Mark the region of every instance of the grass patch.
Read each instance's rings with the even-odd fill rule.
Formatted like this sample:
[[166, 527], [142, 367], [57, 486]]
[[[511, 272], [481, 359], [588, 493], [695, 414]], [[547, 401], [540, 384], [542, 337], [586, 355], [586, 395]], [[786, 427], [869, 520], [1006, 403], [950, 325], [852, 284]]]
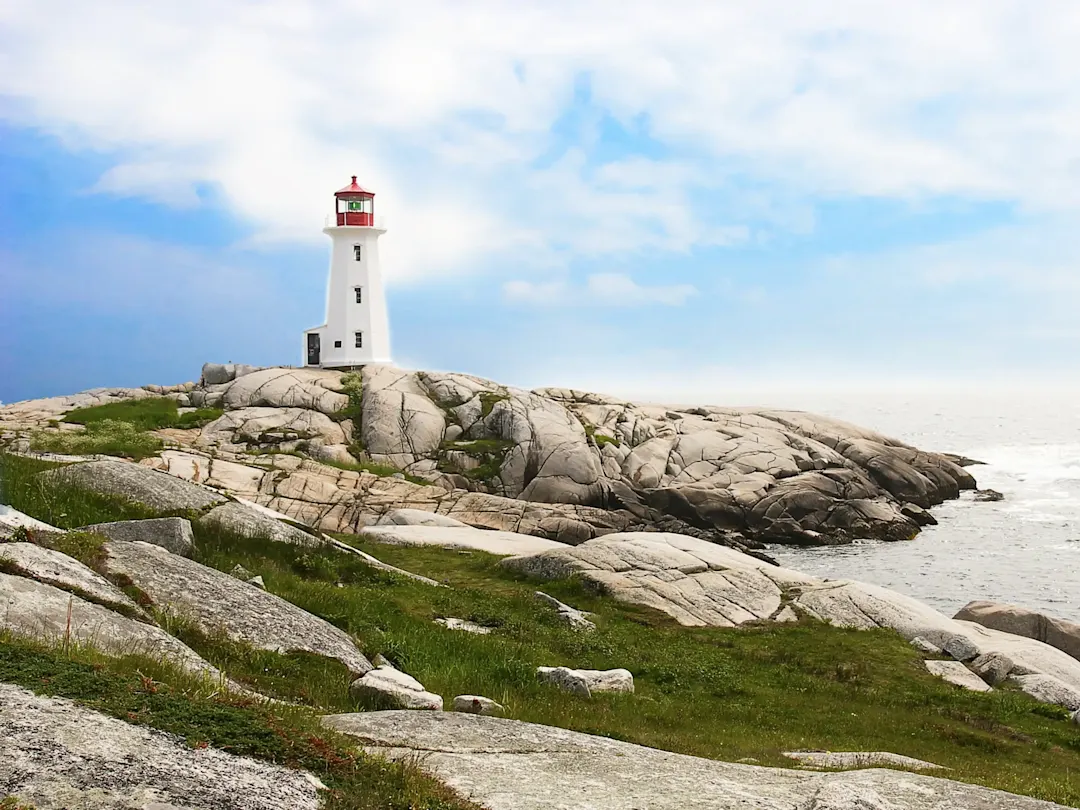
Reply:
[[509, 400], [509, 395], [504, 393], [496, 392], [480, 392], [479, 397], [481, 404], [481, 414], [484, 419], [492, 412], [496, 403]]
[[476, 806], [464, 801], [408, 763], [390, 763], [356, 751], [348, 739], [321, 727], [315, 714], [299, 708], [261, 705], [234, 695], [217, 695], [214, 685], [161, 662], [138, 655], [112, 659], [83, 646], [62, 650], [0, 633], [0, 681], [16, 684], [40, 694], [68, 698], [105, 714], [177, 735], [193, 747], [207, 746], [289, 767], [306, 769], [317, 775], [330, 789], [322, 806], [328, 810], [476, 810]]
[[[506, 455], [514, 445], [512, 441], [493, 438], [483, 438], [485, 439], [449, 441], [443, 443], [437, 468], [444, 472], [460, 473], [469, 479], [486, 482], [491, 481], [499, 476]], [[447, 450], [460, 451], [478, 460], [480, 465], [464, 471], [446, 458], [445, 454]]]
[[51, 487], [37, 477], [36, 473], [62, 465], [31, 458], [0, 453], [0, 501], [22, 512], [59, 528], [70, 529], [93, 524], [118, 520], [135, 520], [162, 516], [158, 512], [122, 498], [101, 495], [70, 487]]
[[168, 397], [151, 397], [141, 399], [127, 400], [98, 406], [76, 409], [67, 413], [61, 421], [88, 426], [103, 422], [123, 422], [144, 431], [166, 428], [192, 428], [201, 427], [220, 417], [224, 411], [216, 408], [203, 408], [180, 414], [176, 400]]
[[74, 432], [65, 431], [59, 432], [38, 431], [31, 436], [31, 447], [34, 451], [76, 455], [102, 454], [139, 460], [155, 455], [163, 449], [163, 441], [135, 424], [111, 419], [88, 423], [84, 431]]

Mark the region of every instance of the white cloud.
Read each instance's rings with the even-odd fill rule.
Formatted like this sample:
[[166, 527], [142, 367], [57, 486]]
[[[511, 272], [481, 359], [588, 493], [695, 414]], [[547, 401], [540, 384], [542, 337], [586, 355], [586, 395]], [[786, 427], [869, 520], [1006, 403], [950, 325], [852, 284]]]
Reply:
[[[934, 194], [1012, 200], [1029, 209], [1061, 212], [1080, 204], [1080, 93], [1079, 8], [1066, 0], [991, 0], [795, 3], [785, 0], [668, 3], [598, 0], [545, 2], [312, 0], [61, 3], [57, 0], [9, 0], [0, 9], [0, 114], [12, 123], [53, 132], [72, 148], [98, 150], [115, 161], [96, 189], [191, 206], [195, 187], [210, 186], [255, 232], [255, 243], [317, 238], [329, 195], [353, 171], [378, 192], [378, 209], [390, 218], [385, 262], [396, 280], [465, 272], [510, 255], [543, 265], [556, 253], [598, 255], [649, 249], [676, 251], [749, 239], [756, 227], [808, 227], [807, 197], [857, 195], [916, 199]], [[601, 109], [625, 124], [644, 127], [664, 157], [611, 160], [597, 171], [581, 151], [594, 143]], [[536, 162], [560, 144], [552, 129], [587, 76], [592, 104], [574, 146], [551, 165]], [[717, 212], [694, 193], [716, 189], [738, 202]], [[737, 187], [748, 176], [760, 187], [750, 193]]]
[[565, 281], [533, 282], [522, 280], [508, 281], [503, 286], [504, 299], [511, 302], [545, 306], [549, 305], [603, 307], [680, 306], [697, 293], [696, 287], [688, 284], [646, 286], [640, 285], [624, 274], [613, 273], [591, 274], [583, 285], [574, 285]]

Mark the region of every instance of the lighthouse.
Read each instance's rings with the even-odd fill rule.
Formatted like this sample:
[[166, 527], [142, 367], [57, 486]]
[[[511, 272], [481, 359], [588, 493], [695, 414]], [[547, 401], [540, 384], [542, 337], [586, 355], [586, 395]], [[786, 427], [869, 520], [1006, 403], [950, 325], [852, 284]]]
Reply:
[[378, 240], [385, 231], [374, 215], [374, 193], [361, 187], [353, 175], [351, 183], [334, 193], [334, 213], [329, 216], [323, 231], [332, 241], [324, 324], [306, 331], [304, 335], [305, 367], [344, 368], [376, 363], [390, 363], [389, 324], [379, 261]]

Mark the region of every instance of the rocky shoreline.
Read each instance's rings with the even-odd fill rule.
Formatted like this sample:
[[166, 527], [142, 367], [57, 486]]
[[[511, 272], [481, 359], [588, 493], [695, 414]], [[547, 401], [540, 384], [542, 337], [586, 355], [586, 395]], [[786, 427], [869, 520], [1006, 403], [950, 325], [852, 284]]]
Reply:
[[[528, 391], [465, 375], [369, 366], [349, 376], [335, 371], [206, 364], [198, 383], [130, 389], [98, 389], [71, 396], [17, 403], [0, 409], [0, 441], [29, 450], [31, 433], [73, 427], [55, 422], [71, 409], [156, 396], [172, 397], [181, 408], [223, 408], [222, 416], [201, 428], [157, 432], [173, 448], [144, 463], [173, 475], [208, 482], [327, 531], [354, 532], [377, 521], [389, 509], [404, 506], [451, 516], [468, 524], [577, 543], [615, 531], [668, 531], [744, 549], [761, 548], [764, 543], [815, 545], [848, 543], [855, 539], [907, 540], [935, 519], [927, 510], [976, 486], [962, 459], [919, 450], [870, 430], [798, 411], [643, 405], [591, 393], [551, 388]], [[367, 463], [399, 474], [368, 476], [354, 468]]]

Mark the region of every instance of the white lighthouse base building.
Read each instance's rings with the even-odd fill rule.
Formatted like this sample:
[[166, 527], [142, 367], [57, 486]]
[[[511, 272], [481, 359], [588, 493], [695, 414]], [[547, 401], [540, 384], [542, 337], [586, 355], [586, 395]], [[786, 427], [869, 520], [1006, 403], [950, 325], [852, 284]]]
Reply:
[[327, 291], [325, 323], [304, 333], [305, 367], [342, 368], [391, 362], [389, 322], [379, 260], [378, 239], [386, 230], [377, 226], [373, 209], [373, 194], [357, 185], [355, 175], [350, 185], [335, 193], [335, 213], [323, 230], [332, 240], [332, 247]]

